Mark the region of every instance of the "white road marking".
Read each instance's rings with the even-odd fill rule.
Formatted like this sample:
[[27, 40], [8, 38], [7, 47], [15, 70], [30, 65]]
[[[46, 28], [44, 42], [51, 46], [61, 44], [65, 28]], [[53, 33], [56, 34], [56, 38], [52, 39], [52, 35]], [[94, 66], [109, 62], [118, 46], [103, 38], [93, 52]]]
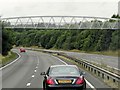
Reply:
[[14, 63], [21, 58], [21, 56], [18, 52], [14, 51], [14, 52], [18, 54], [19, 57], [18, 58], [14, 60], [10, 63], [0, 68], [0, 70], [1, 70], [9, 66]]
[[35, 75], [32, 75], [32, 77], [35, 77]]
[[[95, 87], [89, 82], [87, 82], [89, 81], [85, 79], [87, 84], [93, 89], [95, 89]], [[69, 65], [67, 63], [60, 59], [57, 59], [66, 65]]]
[[27, 87], [31, 85], [31, 83], [27, 83], [26, 87], [27, 85]]
[[37, 66], [38, 66], [40, 62], [39, 61], [39, 57], [37, 55], [38, 63], [37, 61]]
[[95, 87], [89, 82], [87, 82], [89, 81], [85, 79], [86, 83], [92, 88], [94, 89]]
[[34, 72], [37, 72], [37, 70], [34, 70]]
[[56, 57], [57, 59], [63, 63], [63, 64], [68, 65], [67, 63], [60, 59]]
[[[37, 65], [34, 71], [34, 72], [38, 72], [37, 71], [36, 69], [39, 67], [37, 67], [39, 64], [39, 57], [37, 55], [37, 61], [38, 59], [37, 64]], [[32, 83], [27, 83], [27, 87], [29, 87], [31, 84]], [[32, 78], [36, 77], [34, 76], [36, 75], [32, 75]]]

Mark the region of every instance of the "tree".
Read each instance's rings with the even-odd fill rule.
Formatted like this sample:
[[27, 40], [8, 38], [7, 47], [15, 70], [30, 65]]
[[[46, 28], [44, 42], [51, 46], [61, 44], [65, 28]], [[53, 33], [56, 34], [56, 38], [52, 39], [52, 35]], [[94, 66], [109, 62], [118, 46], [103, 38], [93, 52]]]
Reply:
[[76, 50], [77, 49], [82, 50], [84, 43], [85, 40], [88, 36], [90, 32], [89, 30], [84, 30], [82, 31], [77, 34], [75, 45]]
[[109, 49], [110, 44], [111, 40], [111, 36], [113, 31], [109, 30], [102, 30], [102, 32], [99, 39], [97, 44], [95, 48], [95, 50], [100, 51], [104, 51]]
[[48, 43], [48, 48], [53, 48], [55, 46], [55, 42], [56, 43], [58, 38], [61, 34], [61, 32], [59, 31], [53, 31], [52, 30], [50, 39]]
[[7, 55], [8, 54], [8, 50], [9, 52], [12, 47], [12, 38], [9, 31], [4, 29], [3, 31], [2, 29], [2, 55]]
[[62, 46], [66, 39], [66, 34], [65, 36], [64, 34], [60, 36], [57, 41], [55, 45], [55, 48], [60, 49], [62, 49]]
[[120, 39], [119, 34], [120, 36], [120, 31], [118, 30], [117, 30], [113, 32], [112, 35], [111, 41], [109, 49], [112, 50], [116, 50], [120, 49]]

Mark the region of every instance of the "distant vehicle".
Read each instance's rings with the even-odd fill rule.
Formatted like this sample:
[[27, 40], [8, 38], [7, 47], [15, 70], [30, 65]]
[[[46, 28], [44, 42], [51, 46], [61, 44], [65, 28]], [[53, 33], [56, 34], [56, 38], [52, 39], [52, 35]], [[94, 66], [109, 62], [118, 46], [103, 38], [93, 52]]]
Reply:
[[20, 48], [20, 52], [25, 52], [27, 51], [23, 48]]
[[85, 90], [86, 88], [86, 82], [84, 78], [84, 75], [82, 75], [86, 73], [84, 73], [78, 69], [79, 68], [75, 65], [52, 65], [54, 66], [50, 66], [45, 74], [45, 72], [40, 73], [42, 74], [40, 75], [44, 75], [43, 86], [43, 90], [55, 90], [55, 89], [59, 90], [57, 89], [62, 90], [66, 89], [68, 90], [72, 90], [70, 89], [75, 90], [73, 89], [78, 90]]

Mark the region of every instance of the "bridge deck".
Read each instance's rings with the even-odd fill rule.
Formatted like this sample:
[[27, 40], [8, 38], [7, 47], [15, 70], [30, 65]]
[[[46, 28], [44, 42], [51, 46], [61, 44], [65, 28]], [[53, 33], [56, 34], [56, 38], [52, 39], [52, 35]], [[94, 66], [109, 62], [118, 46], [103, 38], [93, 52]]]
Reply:
[[2, 23], [4, 24], [4, 28], [12, 28], [16, 29], [18, 28], [29, 29], [33, 28], [31, 29], [70, 29], [68, 30], [75, 29], [79, 29], [77, 30], [82, 29], [110, 29], [114, 30], [119, 29], [120, 25], [120, 19], [110, 18], [97, 17], [93, 17], [77, 16], [30, 16], [26, 17], [14, 17], [6, 18], [2, 18]]

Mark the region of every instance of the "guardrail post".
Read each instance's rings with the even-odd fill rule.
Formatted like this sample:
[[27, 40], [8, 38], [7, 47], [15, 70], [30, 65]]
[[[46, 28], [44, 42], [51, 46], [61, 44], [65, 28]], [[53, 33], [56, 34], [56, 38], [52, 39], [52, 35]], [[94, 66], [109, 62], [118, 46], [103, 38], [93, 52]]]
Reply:
[[104, 79], [104, 73], [102, 73], [102, 79]]
[[93, 74], [93, 68], [91, 66], [91, 71]]
[[96, 74], [96, 69], [94, 69], [94, 74]]
[[90, 67], [88, 67], [89, 72], [90, 71]]

